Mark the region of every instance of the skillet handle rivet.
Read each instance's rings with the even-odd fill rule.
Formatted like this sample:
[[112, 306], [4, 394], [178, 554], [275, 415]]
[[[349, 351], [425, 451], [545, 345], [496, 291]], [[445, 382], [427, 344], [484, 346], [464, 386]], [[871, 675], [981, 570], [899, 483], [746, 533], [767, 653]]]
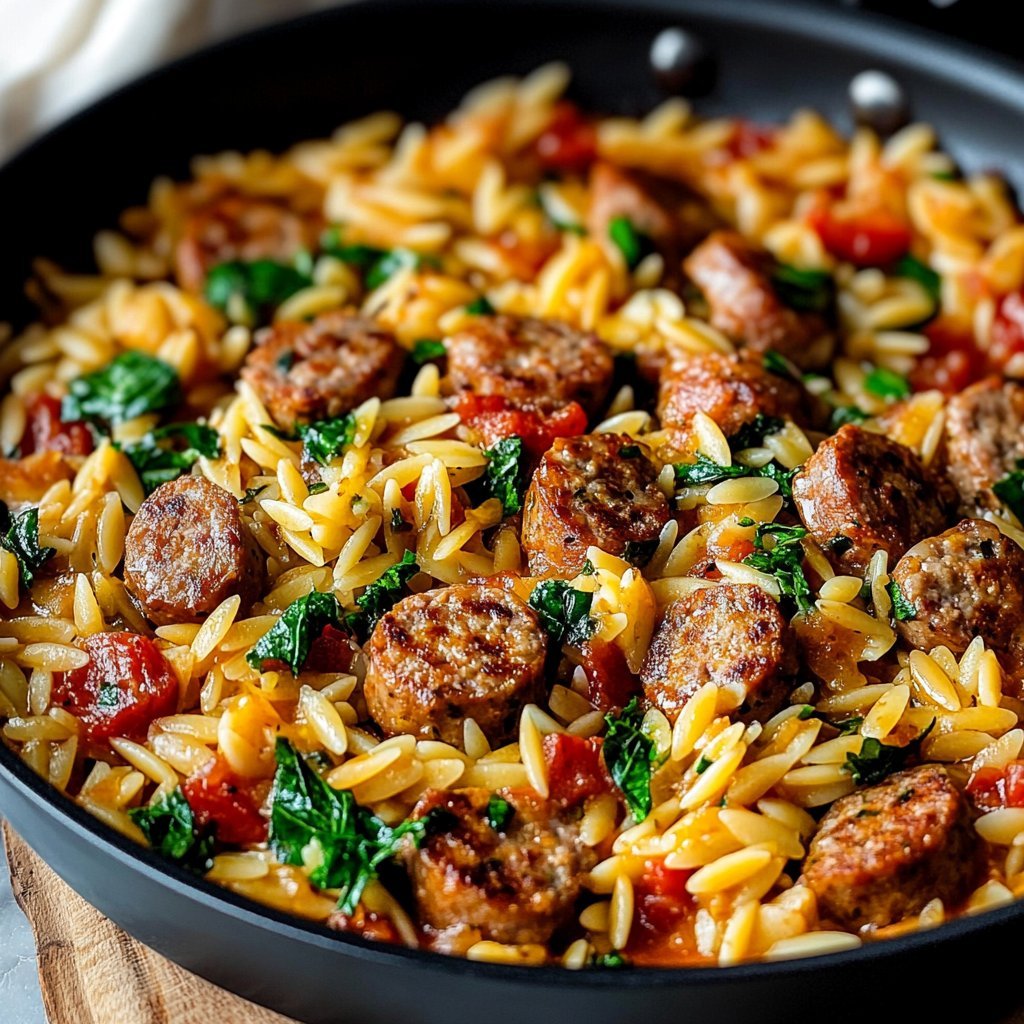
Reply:
[[664, 29], [655, 36], [649, 51], [649, 61], [652, 72], [660, 88], [666, 92], [676, 94], [697, 95], [710, 90], [714, 74], [714, 64], [709, 48], [695, 32], [675, 26]]
[[890, 135], [907, 124], [910, 119], [910, 103], [906, 89], [891, 75], [881, 70], [865, 70], [852, 78], [847, 90], [853, 118], [858, 125], [872, 129], [880, 135]]

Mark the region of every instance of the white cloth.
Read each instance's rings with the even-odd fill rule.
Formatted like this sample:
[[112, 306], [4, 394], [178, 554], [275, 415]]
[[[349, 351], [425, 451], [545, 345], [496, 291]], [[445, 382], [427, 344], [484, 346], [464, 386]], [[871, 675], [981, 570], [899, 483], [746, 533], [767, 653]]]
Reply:
[[0, 160], [4, 159], [32, 137], [119, 84], [152, 67], [205, 43], [263, 23], [335, 4], [338, 0], [0, 0]]

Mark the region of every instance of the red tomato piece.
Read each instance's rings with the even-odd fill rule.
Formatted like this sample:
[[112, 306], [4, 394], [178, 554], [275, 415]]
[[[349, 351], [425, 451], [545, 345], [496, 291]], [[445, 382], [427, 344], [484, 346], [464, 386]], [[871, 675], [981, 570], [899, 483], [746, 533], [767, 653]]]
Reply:
[[466, 393], [460, 398], [455, 410], [466, 424], [480, 432], [484, 446], [490, 447], [500, 440], [513, 436], [521, 437], [528, 451], [538, 457], [550, 448], [556, 438], [581, 435], [587, 428], [587, 415], [578, 403], [572, 402], [548, 415], [531, 408], [517, 408], [510, 406], [505, 397], [494, 395], [478, 395]]
[[583, 643], [583, 667], [587, 677], [587, 698], [599, 709], [603, 711], [624, 707], [639, 690], [638, 679], [629, 669], [621, 648], [615, 643], [597, 640]]
[[1004, 799], [1005, 806], [1017, 808], [1024, 807], [1024, 762], [1014, 761], [1005, 768]]
[[1012, 358], [1024, 351], [1024, 289], [1004, 295], [999, 302], [991, 329], [991, 340], [987, 355], [992, 369], [1000, 372]]
[[259, 811], [261, 801], [256, 797], [253, 784], [235, 774], [224, 759], [219, 756], [212, 760], [198, 773], [188, 778], [182, 785], [182, 791], [193, 812], [198, 826], [204, 827], [212, 823], [216, 826], [216, 839], [231, 844], [256, 844], [266, 841], [268, 828], [267, 823]]
[[612, 791], [612, 786], [601, 756], [602, 739], [596, 737], [584, 738], [562, 733], [546, 735], [543, 741], [543, 750], [548, 771], [549, 791], [552, 798], [570, 805], [577, 804], [589, 797]]
[[348, 633], [328, 624], [313, 642], [304, 667], [308, 670], [316, 672], [346, 672], [350, 670], [355, 650], [351, 637]]
[[535, 142], [535, 152], [543, 168], [566, 172], [585, 170], [597, 157], [597, 135], [593, 124], [585, 119], [578, 107], [569, 102], [561, 102], [555, 106], [552, 121]]
[[972, 797], [976, 806], [983, 810], [992, 810], [1005, 806], [1005, 779], [1003, 769], [992, 767], [982, 767], [972, 774], [965, 788], [967, 793]]
[[[637, 915], [634, 927], [662, 936], [672, 933], [691, 918], [696, 908], [692, 895], [686, 891], [686, 883], [693, 872], [688, 870], [673, 869], [666, 867], [663, 859], [654, 859], [646, 862], [644, 874], [634, 883], [634, 896]], [[636, 938], [643, 943], [642, 933]]]
[[351, 916], [339, 912], [331, 915], [327, 922], [329, 929], [357, 935], [375, 942], [383, 942], [396, 945], [402, 944], [401, 936], [391, 919], [359, 906]]
[[772, 147], [778, 134], [778, 129], [771, 125], [762, 125], [747, 119], [740, 118], [735, 121], [732, 135], [726, 145], [726, 150], [733, 159], [747, 158]]
[[841, 216], [828, 207], [820, 206], [810, 212], [809, 223], [818, 234], [827, 250], [835, 257], [862, 266], [877, 266], [891, 263], [907, 253], [910, 247], [912, 236], [909, 224], [884, 208], [852, 216]]
[[82, 721], [86, 737], [95, 741], [117, 736], [141, 738], [154, 719], [175, 713], [179, 698], [179, 683], [170, 665], [154, 642], [146, 637], [131, 632], [110, 632], [95, 634], [82, 640], [80, 646], [89, 657], [88, 664], [78, 669], [54, 675], [53, 703], [68, 710]]
[[956, 394], [975, 381], [981, 379], [986, 374], [986, 356], [977, 347], [971, 327], [967, 324], [947, 318], [939, 318], [927, 326], [924, 331], [930, 342], [929, 351], [918, 359], [908, 378], [914, 391], [937, 389], [948, 395]]
[[23, 456], [42, 451], [55, 451], [63, 454], [88, 455], [94, 450], [93, 437], [86, 424], [81, 422], [65, 422], [61, 420], [61, 403], [54, 397], [41, 393], [34, 396], [28, 403], [26, 428], [21, 441], [21, 452]]

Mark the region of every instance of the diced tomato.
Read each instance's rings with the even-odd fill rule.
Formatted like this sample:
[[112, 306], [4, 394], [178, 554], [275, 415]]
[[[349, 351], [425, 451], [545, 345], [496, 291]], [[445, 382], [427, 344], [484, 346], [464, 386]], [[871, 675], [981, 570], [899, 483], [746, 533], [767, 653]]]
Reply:
[[80, 645], [90, 659], [84, 667], [54, 675], [53, 700], [55, 705], [65, 708], [81, 720], [87, 738], [94, 741], [114, 737], [142, 738], [152, 720], [176, 712], [179, 698], [179, 683], [169, 663], [152, 640], [131, 632], [110, 632], [95, 634], [82, 640]]
[[999, 302], [992, 325], [990, 346], [987, 353], [991, 369], [998, 372], [1003, 370], [1008, 362], [1015, 356], [1024, 352], [1024, 289], [1004, 295]]
[[497, 238], [496, 243], [506, 261], [510, 266], [513, 276], [522, 280], [532, 280], [543, 265], [559, 246], [559, 236], [555, 233], [533, 240], [525, 240], [513, 231], [505, 231]]
[[907, 253], [910, 247], [912, 236], [909, 225], [903, 220], [887, 210], [879, 209], [843, 217], [827, 205], [814, 207], [808, 216], [809, 223], [818, 234], [827, 250], [835, 257], [861, 266], [879, 266], [889, 264]]
[[21, 455], [44, 451], [55, 451], [63, 454], [88, 455], [94, 450], [94, 444], [92, 434], [85, 423], [79, 422], [64, 423], [61, 419], [61, 403], [54, 397], [41, 393], [34, 396], [27, 405], [27, 423], [21, 442]]
[[215, 837], [222, 842], [232, 844], [258, 844], [267, 839], [267, 822], [259, 812], [260, 803], [253, 783], [236, 775], [224, 759], [219, 756], [212, 760], [198, 773], [186, 779], [182, 786], [183, 793], [192, 810], [198, 825], [204, 827], [212, 823], [216, 828]]
[[597, 737], [585, 738], [560, 733], [546, 735], [543, 742], [543, 750], [548, 772], [549, 790], [551, 797], [570, 805], [578, 804], [587, 798], [612, 791], [612, 784], [605, 768], [601, 754], [602, 739]]
[[1019, 808], [1024, 807], [1024, 761], [1012, 761], [1004, 768], [982, 767], [972, 774], [966, 786], [966, 790], [978, 808], [987, 811], [1007, 807]]
[[597, 157], [597, 134], [594, 125], [585, 119], [578, 107], [569, 102], [562, 102], [556, 105], [551, 122], [538, 138], [535, 144], [535, 152], [542, 166], [547, 169], [566, 172], [585, 170]]
[[730, 156], [734, 159], [747, 158], [772, 147], [775, 143], [778, 133], [778, 128], [771, 125], [764, 125], [742, 118], [734, 122], [733, 133], [725, 147]]
[[930, 342], [929, 351], [918, 359], [908, 378], [914, 391], [937, 389], [948, 395], [955, 394], [986, 374], [986, 358], [976, 345], [973, 332], [969, 324], [947, 318], [939, 318], [923, 329]]
[[582, 435], [587, 429], [587, 415], [578, 403], [572, 402], [548, 415], [531, 408], [513, 408], [503, 396], [491, 395], [478, 395], [467, 393], [460, 398], [455, 410], [464, 422], [480, 432], [484, 444], [488, 447], [507, 437], [519, 436], [530, 453], [538, 457], [548, 450], [556, 438]]
[[346, 672], [350, 670], [355, 651], [350, 634], [331, 625], [327, 625], [312, 644], [304, 668], [316, 672]]
[[331, 915], [327, 923], [329, 928], [338, 931], [357, 935], [375, 942], [383, 942], [396, 945], [401, 944], [401, 938], [395, 925], [391, 919], [359, 906], [351, 916], [339, 912]]
[[693, 871], [667, 868], [662, 858], [647, 861], [643, 875], [634, 883], [634, 922], [630, 937], [628, 951], [647, 954], [644, 958], [647, 962], [691, 962], [695, 954], [692, 929], [696, 906], [692, 896], [686, 889], [686, 884]]
[[1007, 765], [1005, 772], [1005, 782], [1004, 786], [1005, 796], [1005, 805], [1009, 807], [1020, 808], [1024, 807], [1024, 762], [1015, 761]]
[[599, 709], [603, 711], [624, 707], [639, 688], [637, 677], [630, 672], [621, 648], [613, 642], [594, 640], [582, 644], [583, 667], [587, 677], [587, 698]]

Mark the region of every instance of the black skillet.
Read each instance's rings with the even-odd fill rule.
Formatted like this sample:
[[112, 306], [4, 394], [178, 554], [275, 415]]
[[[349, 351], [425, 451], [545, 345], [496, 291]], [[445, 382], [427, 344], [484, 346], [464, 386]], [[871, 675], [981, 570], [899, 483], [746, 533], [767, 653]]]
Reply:
[[[812, 106], [846, 125], [849, 78], [869, 66], [887, 69], [909, 89], [915, 114], [939, 126], [949, 149], [965, 168], [1003, 168], [1011, 179], [1024, 167], [1024, 72], [1014, 65], [875, 18], [781, 2], [540, 0], [495, 5], [454, 0], [378, 0], [327, 11], [214, 46], [133, 83], [47, 134], [0, 170], [0, 319], [22, 320], [31, 314], [21, 295], [32, 257], [43, 254], [75, 269], [90, 266], [89, 238], [125, 207], [144, 200], [149, 181], [158, 174], [185, 176], [190, 155], [227, 149], [274, 148], [327, 133], [345, 120], [386, 107], [426, 121], [445, 115], [469, 87], [498, 74], [523, 73], [553, 58], [572, 65], [574, 97], [595, 111], [645, 112], [662, 97], [647, 60], [651, 41], [661, 29], [680, 24], [697, 31], [714, 59], [717, 78], [698, 110], [779, 121], [799, 106]], [[139, 939], [195, 972], [267, 1006], [309, 1022], [444, 1024], [545, 1024], [673, 1021], [707, 1024], [920, 1020], [993, 1020], [1022, 997], [1013, 964], [1024, 938], [1024, 902], [926, 932], [823, 958], [721, 969], [568, 971], [492, 966], [369, 944], [257, 906], [193, 877], [116, 835], [52, 790], [0, 744], [0, 807], [18, 831], [85, 898]]]

